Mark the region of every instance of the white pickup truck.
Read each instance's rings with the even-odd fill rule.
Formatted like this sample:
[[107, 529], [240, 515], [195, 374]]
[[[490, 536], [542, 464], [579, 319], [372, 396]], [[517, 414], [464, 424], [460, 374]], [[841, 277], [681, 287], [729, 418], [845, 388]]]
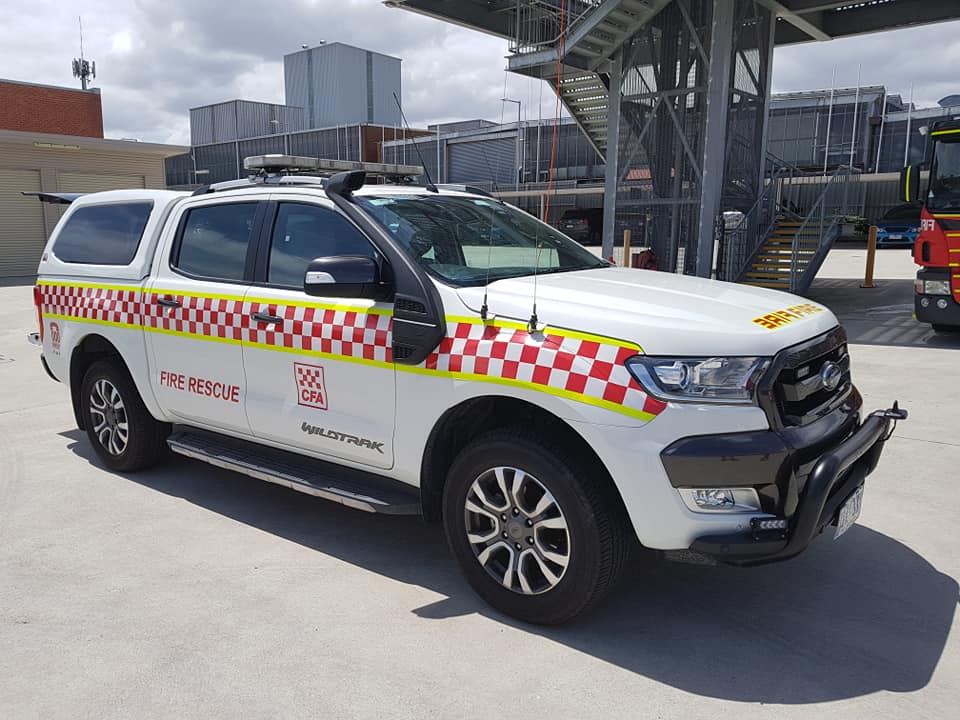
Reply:
[[450, 548], [470, 584], [491, 606], [538, 624], [564, 622], [591, 606], [614, 586], [637, 542], [677, 560], [754, 564], [793, 557], [830, 525], [837, 536], [855, 522], [866, 477], [878, 463], [885, 441], [905, 412], [894, 407], [861, 418], [861, 398], [851, 381], [845, 334], [829, 309], [783, 293], [673, 274], [613, 267], [532, 216], [482, 193], [433, 186], [365, 185], [364, 172], [348, 172], [326, 179], [282, 172], [293, 158], [252, 163], [264, 171], [250, 179], [184, 192], [135, 190], [96, 193], [72, 199], [42, 255], [35, 292], [43, 366], [70, 390], [75, 417], [106, 467], [128, 473], [160, 461], [170, 451], [368, 511], [417, 514], [442, 521]]

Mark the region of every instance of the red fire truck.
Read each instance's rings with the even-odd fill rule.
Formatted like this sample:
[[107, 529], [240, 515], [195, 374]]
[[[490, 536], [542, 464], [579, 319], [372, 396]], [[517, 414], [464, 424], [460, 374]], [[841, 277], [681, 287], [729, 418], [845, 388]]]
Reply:
[[915, 283], [915, 316], [920, 322], [930, 323], [936, 332], [960, 332], [960, 118], [935, 123], [929, 131], [935, 144], [926, 195], [922, 196], [920, 190], [920, 171], [918, 166], [909, 166], [901, 172], [901, 185], [905, 200], [909, 202], [920, 200], [922, 204], [920, 232], [914, 246], [914, 260], [920, 266]]

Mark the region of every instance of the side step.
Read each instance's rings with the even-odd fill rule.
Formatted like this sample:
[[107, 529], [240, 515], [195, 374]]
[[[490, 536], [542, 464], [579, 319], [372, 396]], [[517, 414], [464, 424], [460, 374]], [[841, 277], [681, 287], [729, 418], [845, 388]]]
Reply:
[[349, 507], [369, 512], [402, 515], [420, 515], [419, 490], [390, 478], [345, 467], [246, 441], [199, 430], [179, 428], [166, 440], [172, 452], [213, 465], [340, 503]]

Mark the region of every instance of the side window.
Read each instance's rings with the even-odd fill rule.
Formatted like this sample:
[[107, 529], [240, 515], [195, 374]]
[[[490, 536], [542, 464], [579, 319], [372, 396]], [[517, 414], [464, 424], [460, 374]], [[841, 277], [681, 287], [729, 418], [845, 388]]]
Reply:
[[333, 211], [314, 205], [295, 203], [280, 203], [271, 239], [268, 275], [268, 283], [277, 285], [301, 288], [308, 263], [315, 258], [342, 255], [360, 255], [376, 257], [376, 251], [365, 236], [344, 218]]
[[128, 265], [136, 255], [146, 225], [153, 207], [153, 201], [117, 203], [77, 208], [70, 216], [61, 230], [52, 250], [55, 256], [63, 262], [114, 265]]
[[189, 210], [185, 219], [176, 257], [173, 261], [174, 267], [186, 273], [201, 277], [235, 281], [243, 279], [248, 249], [253, 228], [257, 203], [228, 203], [230, 204], [203, 206]]

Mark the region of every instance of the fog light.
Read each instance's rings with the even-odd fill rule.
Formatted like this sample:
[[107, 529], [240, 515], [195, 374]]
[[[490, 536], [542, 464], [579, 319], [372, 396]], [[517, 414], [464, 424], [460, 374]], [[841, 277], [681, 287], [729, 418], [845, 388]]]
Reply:
[[751, 526], [753, 530], [785, 530], [787, 527], [787, 519], [768, 519], [754, 518], [751, 522]]
[[940, 309], [946, 309], [948, 305], [948, 303], [946, 299], [939, 299], [937, 302], [937, 307]]
[[733, 513], [756, 512], [761, 509], [756, 491], [752, 488], [683, 488], [678, 490], [686, 506], [692, 511], [702, 513]]
[[930, 302], [928, 298], [925, 297], [921, 298], [920, 303], [921, 307], [925, 308], [929, 307]]

